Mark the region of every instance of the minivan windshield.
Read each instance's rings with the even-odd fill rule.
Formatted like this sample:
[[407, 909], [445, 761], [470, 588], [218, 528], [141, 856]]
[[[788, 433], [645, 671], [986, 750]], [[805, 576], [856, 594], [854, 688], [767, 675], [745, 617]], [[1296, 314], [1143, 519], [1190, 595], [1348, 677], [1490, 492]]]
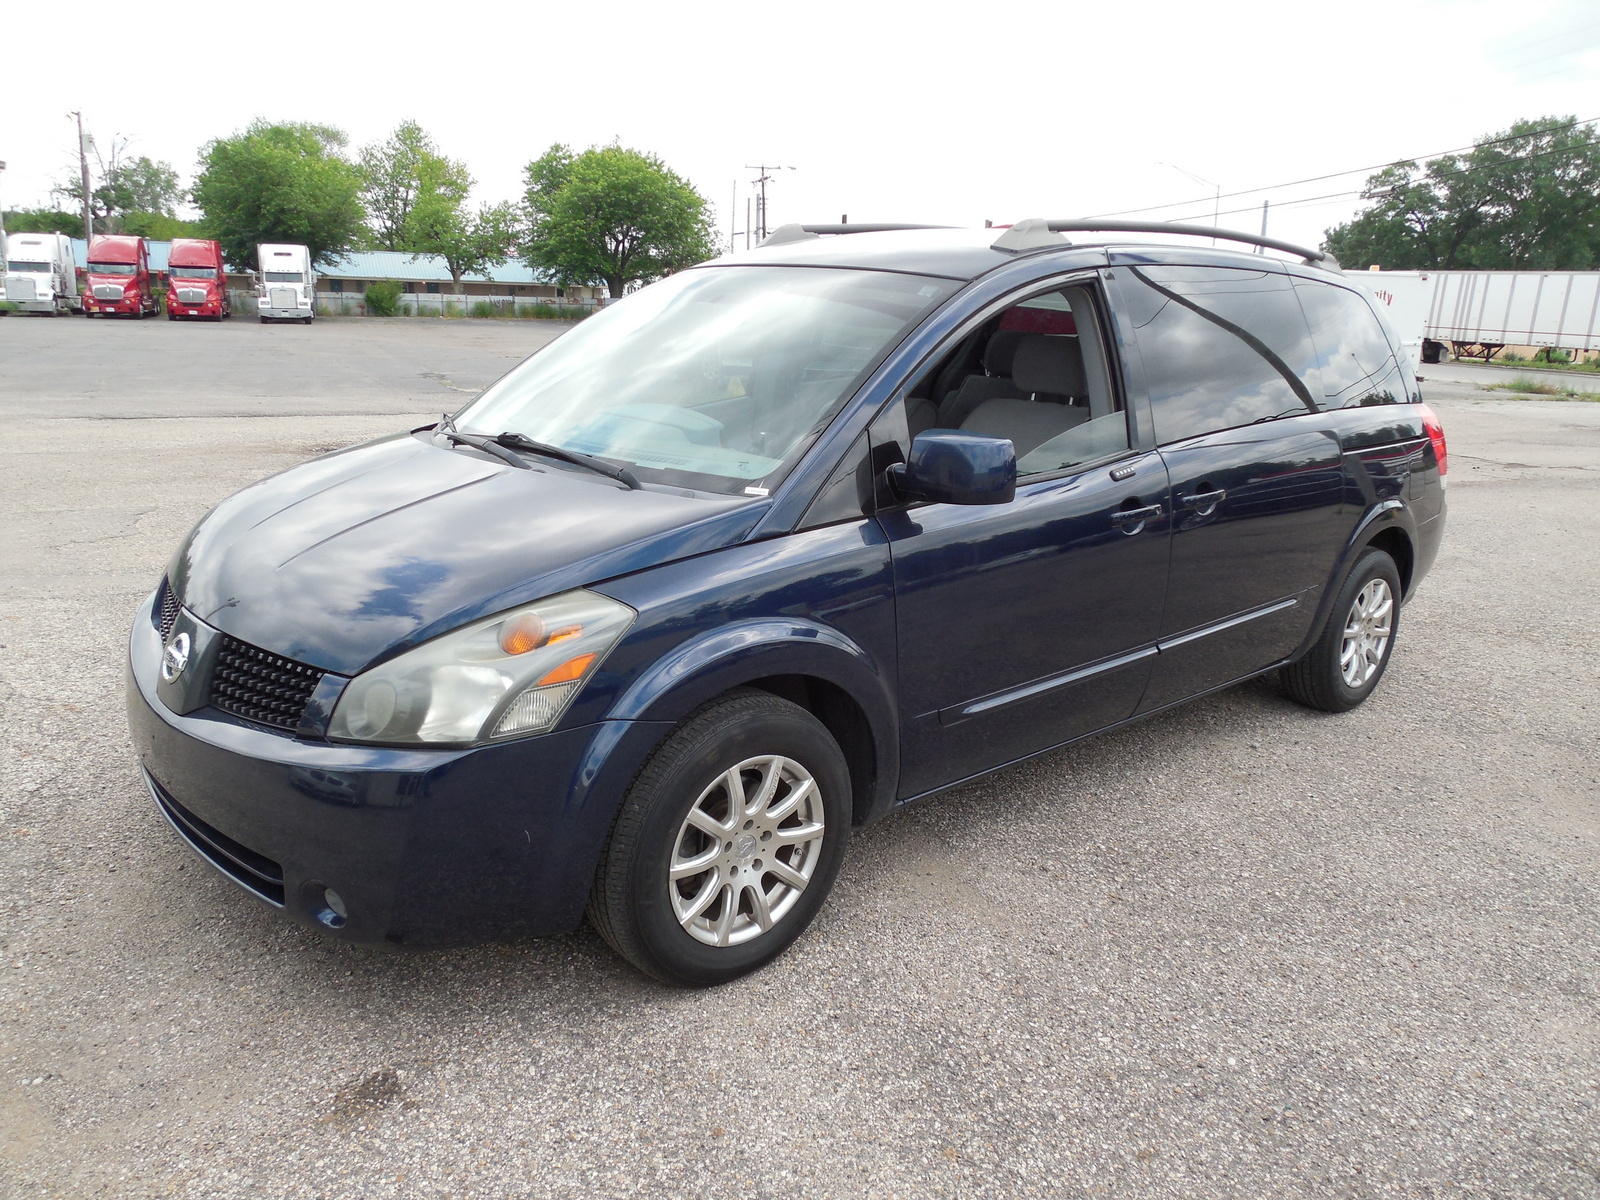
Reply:
[[100, 275], [131, 276], [137, 273], [137, 264], [117, 263], [88, 263], [88, 273]]
[[216, 278], [217, 272], [215, 267], [191, 266], [176, 264], [170, 267], [169, 276], [177, 278], [204, 279], [211, 279]]
[[888, 272], [829, 268], [731, 266], [689, 270], [663, 280], [588, 319], [496, 383], [456, 418], [457, 427], [493, 437], [506, 433], [627, 465], [644, 480], [718, 492], [764, 494], [780, 480], [849, 396], [912, 326], [960, 285], [956, 281]]

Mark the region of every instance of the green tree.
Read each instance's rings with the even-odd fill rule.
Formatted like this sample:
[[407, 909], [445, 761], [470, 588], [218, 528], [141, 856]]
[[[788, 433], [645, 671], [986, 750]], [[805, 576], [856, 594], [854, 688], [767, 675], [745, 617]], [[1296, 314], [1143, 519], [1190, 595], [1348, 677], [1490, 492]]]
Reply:
[[405, 246], [415, 257], [424, 254], [436, 255], [444, 261], [451, 274], [454, 292], [461, 293], [465, 274], [485, 274], [492, 265], [505, 261], [515, 252], [519, 238], [520, 215], [513, 204], [482, 205], [475, 213], [467, 211], [464, 202], [425, 191], [419, 197], [408, 219], [405, 232]]
[[83, 230], [81, 214], [40, 208], [23, 210], [7, 211], [3, 214], [3, 226], [8, 233], [64, 233], [73, 237], [81, 237]]
[[1419, 165], [1413, 162], [1394, 164], [1368, 178], [1363, 194], [1373, 205], [1352, 221], [1327, 231], [1324, 247], [1349, 266], [1378, 264], [1391, 269], [1590, 269], [1600, 263], [1600, 138], [1593, 124], [1579, 124], [1574, 118], [1549, 118], [1517, 122], [1508, 131], [1487, 137], [1468, 154], [1447, 156]]
[[365, 215], [360, 198], [362, 170], [343, 156], [347, 137], [338, 129], [310, 124], [272, 124], [258, 120], [242, 133], [212, 141], [203, 148], [193, 199], [203, 213], [202, 226], [221, 243], [226, 260], [237, 269], [253, 268], [255, 245], [272, 242], [306, 245], [315, 264], [326, 263], [361, 244]]
[[[110, 233], [125, 232], [124, 218], [133, 213], [159, 214], [175, 218], [177, 205], [183, 197], [178, 174], [170, 164], [141, 156], [129, 159], [122, 157], [127, 144], [120, 140], [113, 142], [109, 160], [100, 159], [97, 149], [98, 168], [90, 178], [101, 181], [90, 190], [90, 213], [97, 231]], [[82, 180], [74, 174], [52, 189], [59, 196], [81, 207], [83, 194]]]
[[444, 158], [432, 138], [414, 120], [403, 121], [386, 141], [363, 148], [359, 157], [365, 181], [361, 192], [369, 217], [374, 246], [393, 251], [406, 250], [406, 226], [414, 207], [426, 188], [437, 194], [453, 195], [458, 202], [464, 202], [473, 184], [464, 164]]
[[615, 145], [593, 147], [578, 156], [559, 143], [525, 168], [527, 209], [529, 216], [528, 257], [532, 266], [548, 270], [564, 283], [605, 283], [612, 298], [621, 296], [630, 283], [651, 281], [715, 255], [713, 217], [707, 200], [655, 156]]
[[163, 213], [129, 212], [120, 219], [121, 232], [160, 241], [169, 241], [175, 238], [193, 238], [206, 236], [200, 222], [180, 219]]

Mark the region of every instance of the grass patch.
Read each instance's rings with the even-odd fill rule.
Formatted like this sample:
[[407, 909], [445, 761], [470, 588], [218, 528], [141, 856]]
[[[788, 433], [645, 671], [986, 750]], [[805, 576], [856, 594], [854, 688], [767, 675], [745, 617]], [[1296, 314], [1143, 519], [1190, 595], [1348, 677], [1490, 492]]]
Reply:
[[1524, 396], [1532, 396], [1589, 401], [1600, 401], [1600, 394], [1589, 392], [1579, 392], [1565, 386], [1546, 380], [1538, 380], [1525, 376], [1519, 376], [1508, 382], [1484, 385], [1485, 390], [1501, 390]]

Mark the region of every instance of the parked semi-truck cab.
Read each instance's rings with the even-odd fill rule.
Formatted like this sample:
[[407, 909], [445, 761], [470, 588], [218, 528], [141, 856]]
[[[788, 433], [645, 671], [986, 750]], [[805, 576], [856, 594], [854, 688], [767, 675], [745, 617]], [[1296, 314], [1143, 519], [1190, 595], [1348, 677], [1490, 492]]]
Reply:
[[94, 236], [88, 247], [87, 277], [83, 307], [87, 315], [128, 315], [142, 318], [157, 313], [157, 304], [151, 283], [146, 242], [142, 237], [115, 235]]
[[8, 239], [6, 268], [4, 274], [4, 298], [23, 311], [56, 315], [81, 309], [82, 300], [78, 293], [76, 272], [70, 238], [58, 233], [12, 234]]
[[262, 244], [257, 247], [260, 278], [258, 294], [259, 315], [262, 323], [272, 320], [298, 320], [308, 324], [314, 319], [315, 278], [307, 247], [300, 245]]
[[167, 314], [172, 321], [181, 318], [207, 318], [219, 320], [231, 315], [226, 286], [226, 274], [219, 243], [213, 240], [177, 238], [169, 244]]

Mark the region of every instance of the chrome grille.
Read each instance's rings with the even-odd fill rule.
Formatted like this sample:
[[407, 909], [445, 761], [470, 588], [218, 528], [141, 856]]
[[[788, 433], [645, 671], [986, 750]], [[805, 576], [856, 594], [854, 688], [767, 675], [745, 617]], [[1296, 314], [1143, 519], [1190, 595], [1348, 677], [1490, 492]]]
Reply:
[[180, 604], [167, 578], [163, 578], [156, 601], [152, 611], [152, 619], [161, 634], [163, 644], [169, 639], [180, 608]]
[[126, 294], [123, 285], [111, 284], [96, 284], [93, 289], [94, 296], [97, 300], [116, 301], [122, 300]]
[[13, 301], [29, 301], [37, 298], [37, 291], [35, 281], [30, 277], [22, 275], [11, 275], [5, 278], [6, 298]]
[[177, 289], [177, 298], [180, 303], [189, 306], [196, 306], [203, 305], [207, 299], [207, 291], [202, 288], [184, 287]]
[[292, 732], [297, 728], [304, 708], [323, 676], [322, 671], [249, 645], [223, 634], [211, 676], [209, 701], [213, 706], [249, 721]]
[[293, 289], [274, 288], [269, 292], [269, 306], [274, 309], [296, 309], [298, 304], [298, 293]]

